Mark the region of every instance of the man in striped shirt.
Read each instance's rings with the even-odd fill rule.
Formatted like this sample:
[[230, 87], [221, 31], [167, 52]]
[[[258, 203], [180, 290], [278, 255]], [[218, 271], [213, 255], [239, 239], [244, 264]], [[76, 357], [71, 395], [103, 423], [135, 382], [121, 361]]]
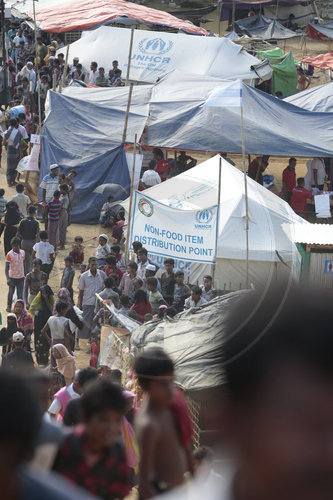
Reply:
[[58, 243], [59, 237], [59, 224], [60, 214], [62, 203], [60, 199], [60, 191], [56, 190], [53, 195], [53, 199], [47, 203], [48, 219], [48, 235], [49, 243], [54, 246], [55, 252]]

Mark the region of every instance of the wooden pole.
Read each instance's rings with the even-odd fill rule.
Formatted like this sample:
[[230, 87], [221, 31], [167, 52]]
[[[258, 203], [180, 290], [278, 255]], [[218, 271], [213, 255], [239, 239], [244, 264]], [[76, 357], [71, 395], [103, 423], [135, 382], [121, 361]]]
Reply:
[[126, 142], [127, 130], [129, 114], [131, 102], [132, 95], [133, 89], [133, 83], [130, 84], [128, 99], [126, 112], [125, 119], [123, 134], [122, 138], [122, 142], [123, 144]]
[[133, 157], [132, 172], [131, 181], [130, 202], [129, 207], [128, 218], [127, 233], [125, 249], [125, 258], [126, 262], [128, 260], [129, 246], [129, 240], [131, 228], [132, 207], [133, 203], [134, 184], [135, 170], [136, 155], [137, 143], [137, 134], [135, 134], [134, 144]]
[[[38, 90], [37, 94], [38, 104], [38, 111], [39, 125], [40, 135], [41, 133], [42, 124], [41, 109], [40, 86], [41, 85], [40, 76], [40, 69], [39, 71], [40, 64], [38, 64], [37, 57], [37, 31], [36, 16], [35, 1], [37, 0], [33, 0], [33, 8], [34, 28], [35, 50], [36, 57], [35, 62], [37, 78]], [[38, 62], [41, 63], [41, 61]]]
[[129, 50], [128, 61], [127, 71], [126, 78], [126, 85], [127, 87], [129, 83], [130, 71], [131, 62], [132, 54], [133, 43], [134, 35], [134, 28], [131, 28], [131, 33]]
[[235, 17], [236, 5], [235, 0], [233, 0], [232, 9], [232, 30], [235, 31]]
[[248, 201], [248, 188], [247, 184], [246, 161], [245, 149], [244, 128], [243, 105], [241, 103], [241, 129], [242, 149], [243, 171], [244, 177], [244, 181], [245, 203], [245, 221], [246, 243], [246, 288], [249, 288], [249, 224]]
[[219, 156], [219, 162], [218, 183], [218, 192], [217, 199], [218, 211], [218, 215], [216, 223], [217, 225], [217, 232], [216, 230], [217, 236], [216, 246], [215, 257], [215, 263], [213, 264], [212, 277], [214, 282], [214, 280], [216, 271], [217, 259], [218, 242], [219, 234], [219, 230], [220, 212], [220, 208], [221, 188], [221, 184], [222, 164], [222, 158], [223, 157]]

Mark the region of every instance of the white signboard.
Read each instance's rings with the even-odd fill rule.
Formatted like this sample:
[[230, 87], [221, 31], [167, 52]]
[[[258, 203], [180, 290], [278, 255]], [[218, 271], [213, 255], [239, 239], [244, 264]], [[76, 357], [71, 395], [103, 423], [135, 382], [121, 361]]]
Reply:
[[181, 210], [164, 205], [136, 190], [134, 199], [130, 238], [130, 242], [139, 241], [151, 254], [194, 262], [215, 263], [217, 234], [218, 205], [198, 210]]
[[30, 141], [31, 143], [36, 144], [40, 144], [40, 135], [35, 134], [31, 134]]

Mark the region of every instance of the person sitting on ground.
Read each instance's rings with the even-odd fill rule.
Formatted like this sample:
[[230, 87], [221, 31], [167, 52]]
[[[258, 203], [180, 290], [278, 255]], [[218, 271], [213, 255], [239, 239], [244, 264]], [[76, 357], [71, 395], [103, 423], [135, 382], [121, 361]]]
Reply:
[[121, 429], [122, 418], [126, 411], [126, 401], [120, 387], [104, 379], [99, 379], [92, 382], [84, 393], [81, 399], [81, 407], [84, 429], [81, 434], [75, 433], [69, 435], [64, 441], [56, 457], [53, 470], [104, 500], [110, 500], [121, 499], [127, 496], [131, 489], [129, 471], [123, 446], [118, 440]]
[[40, 231], [39, 234], [40, 241], [33, 246], [32, 259], [39, 258], [42, 262], [41, 270], [46, 273], [49, 278], [49, 276], [54, 264], [55, 255], [55, 251], [53, 246], [48, 241], [48, 233], [45, 231]]
[[21, 182], [16, 185], [16, 190], [17, 194], [13, 197], [11, 201], [15, 201], [16, 202], [23, 217], [27, 217], [27, 210], [31, 202], [30, 198], [26, 195], [24, 193], [24, 186]]
[[183, 271], [177, 271], [174, 276], [175, 276], [174, 294], [173, 303], [173, 307], [179, 312], [183, 311], [185, 303], [191, 292], [190, 288], [184, 283], [185, 276]]
[[73, 259], [73, 261], [75, 265], [84, 263], [84, 252], [83, 239], [81, 236], [77, 236], [74, 238], [74, 242], [72, 245], [72, 249], [70, 253], [69, 254]]
[[137, 318], [139, 322], [143, 323], [146, 314], [151, 314], [152, 312], [152, 308], [150, 303], [147, 298], [147, 294], [144, 290], [140, 289], [139, 289], [135, 291], [134, 298], [134, 302], [132, 306], [131, 305], [131, 310], [134, 310], [137, 314]]
[[291, 207], [295, 213], [306, 219], [308, 218], [307, 207], [307, 200], [312, 200], [313, 196], [311, 192], [304, 187], [304, 178], [297, 178], [297, 186], [293, 189], [290, 202]]
[[176, 162], [177, 174], [182, 173], [188, 170], [193, 167], [197, 165], [197, 160], [188, 155], [187, 156], [185, 151], [180, 151], [180, 153], [176, 160]]
[[161, 178], [159, 174], [155, 171], [156, 164], [157, 164], [156, 160], [152, 160], [149, 162], [149, 166], [148, 168], [144, 173], [141, 179], [141, 182], [143, 186], [143, 189], [147, 189], [151, 187], [160, 183], [161, 183]]
[[216, 297], [216, 291], [213, 287], [212, 282], [213, 278], [209, 275], [205, 275], [203, 279], [203, 283], [200, 287], [202, 291], [202, 298], [206, 300], [208, 302], [214, 298]]
[[120, 204], [116, 201], [115, 200], [114, 196], [109, 196], [107, 201], [102, 207], [100, 215], [100, 223], [101, 223], [103, 227], [108, 227], [109, 223], [111, 219], [115, 219], [118, 214], [118, 212], [123, 209], [122, 208]]
[[105, 71], [103, 67], [100, 67], [98, 70], [98, 75], [96, 78], [95, 83], [96, 81], [96, 86], [101, 87], [109, 87], [110, 85], [109, 81], [105, 76]]
[[166, 180], [172, 167], [170, 163], [166, 160], [165, 161], [164, 156], [162, 150], [158, 148], [154, 148], [153, 150], [154, 158], [155, 159], [157, 163], [155, 169], [155, 170], [159, 175], [161, 179], [162, 182]]
[[159, 307], [166, 304], [164, 299], [161, 293], [157, 291], [157, 284], [158, 282], [156, 278], [148, 278], [146, 281], [146, 285], [148, 290], [149, 296], [149, 302], [151, 306], [152, 311], [151, 311], [153, 315], [157, 315], [159, 312]]
[[[181, 394], [175, 390], [173, 378], [174, 374], [174, 364], [167, 354], [160, 348], [151, 348], [146, 350], [135, 359], [135, 370], [140, 385], [146, 396], [135, 421], [135, 428], [137, 435], [141, 459], [140, 463], [139, 492], [140, 498], [145, 499], [151, 498], [180, 486], [185, 482], [184, 473], [188, 470], [192, 472], [193, 468], [190, 458], [189, 448], [192, 437], [192, 426], [189, 414]], [[183, 458], [187, 457], [187, 464]]]
[[34, 362], [31, 353], [25, 350], [25, 338], [24, 334], [20, 332], [15, 332], [12, 337], [12, 341], [14, 348], [3, 360], [2, 364], [3, 368], [5, 368], [19, 371], [30, 369], [34, 367]]
[[191, 296], [185, 300], [184, 309], [190, 309], [195, 307], [199, 307], [207, 303], [207, 302], [202, 296], [202, 288], [196, 286], [192, 288], [191, 292]]
[[105, 266], [106, 262], [105, 261], [106, 258], [110, 252], [110, 247], [108, 243], [109, 239], [109, 237], [105, 234], [101, 234], [98, 239], [99, 243], [98, 247], [96, 249], [96, 259], [98, 260], [98, 264], [101, 268], [101, 266]]

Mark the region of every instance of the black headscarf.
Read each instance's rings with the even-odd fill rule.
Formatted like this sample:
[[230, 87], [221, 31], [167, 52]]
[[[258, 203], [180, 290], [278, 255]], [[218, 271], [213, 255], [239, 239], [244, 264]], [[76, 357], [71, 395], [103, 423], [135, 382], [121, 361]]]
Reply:
[[20, 215], [18, 206], [16, 202], [12, 201], [11, 201], [6, 204], [6, 210], [5, 214], [4, 221], [6, 225], [11, 226], [19, 224], [21, 217]]

